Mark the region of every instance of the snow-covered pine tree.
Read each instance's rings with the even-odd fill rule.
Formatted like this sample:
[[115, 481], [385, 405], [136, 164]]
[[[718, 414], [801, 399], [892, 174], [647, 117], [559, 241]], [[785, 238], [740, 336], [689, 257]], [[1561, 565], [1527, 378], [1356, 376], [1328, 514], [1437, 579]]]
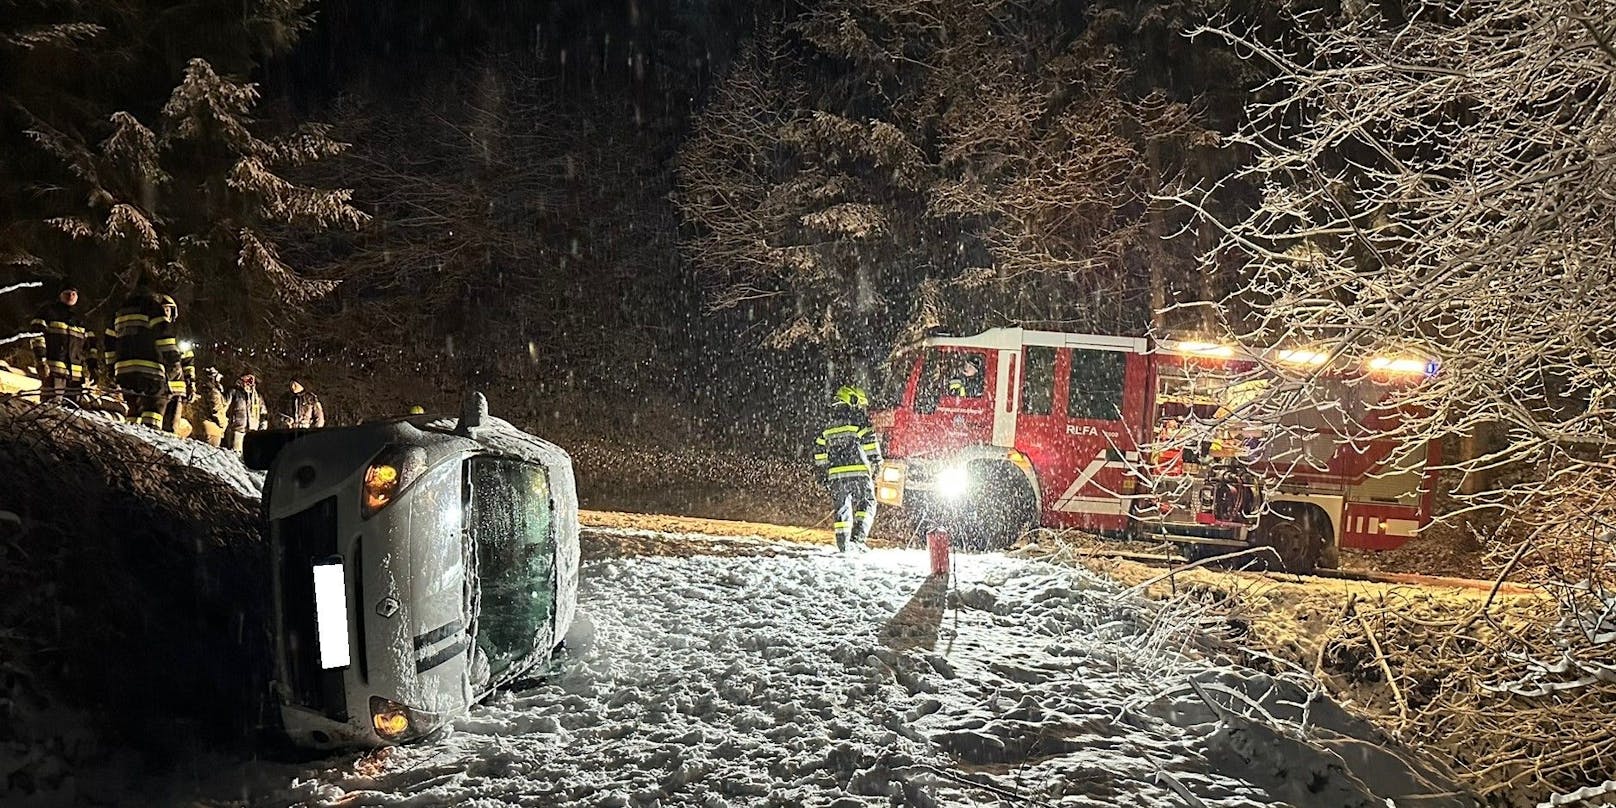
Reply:
[[327, 126], [307, 123], [290, 133], [273, 137], [257, 135], [253, 111], [259, 97], [255, 85], [219, 75], [202, 59], [189, 62], [183, 78], [162, 110], [161, 156], [175, 178], [163, 203], [168, 232], [163, 251], [167, 270], [177, 280], [195, 283], [199, 296], [218, 306], [232, 294], [273, 295], [288, 303], [302, 303], [331, 291], [335, 281], [306, 278], [280, 260], [277, 235], [290, 229], [358, 228], [369, 218], [350, 204], [351, 190], [315, 188], [287, 179], [287, 171], [342, 154], [347, 145], [332, 139]]
[[[263, 199], [257, 213], [238, 203], [222, 221], [248, 225], [223, 241], [184, 219], [192, 213], [177, 206], [201, 195], [199, 174], [190, 164], [173, 165], [185, 139], [172, 136], [160, 110], [175, 94], [175, 82], [200, 92], [210, 81], [249, 86], [221, 77], [247, 75], [262, 57], [285, 51], [312, 21], [309, 0], [259, 0], [235, 4], [114, 0], [90, 4], [63, 0], [0, 0], [0, 85], [7, 88], [0, 110], [0, 262], [24, 276], [73, 276], [92, 302], [112, 299], [143, 270], [177, 275], [204, 250], [232, 248], [230, 262], [210, 261], [208, 272], [238, 274], [238, 263], [271, 280], [260, 287], [292, 299], [316, 290], [275, 266], [276, 241], [265, 232], [284, 225], [292, 206], [277, 206], [263, 184], [233, 193]], [[331, 148], [317, 127], [283, 139], [265, 138], [255, 145], [241, 139], [258, 128], [250, 123], [221, 133], [199, 127], [196, 138], [234, 138], [238, 160], [206, 170], [227, 171], [243, 158], [255, 159], [277, 176]], [[220, 106], [222, 113], [250, 117], [251, 98], [220, 90], [215, 99], [236, 95], [237, 106]], [[221, 207], [212, 204], [193, 218], [218, 216]], [[197, 58], [207, 65], [211, 79], [188, 65]], [[327, 222], [353, 218], [329, 209]]]
[[1164, 242], [1186, 219], [1151, 196], [1186, 172], [1203, 170], [1219, 141], [1179, 96], [1194, 80], [1159, 88], [1134, 75], [1112, 40], [1127, 40], [1152, 14], [1106, 3], [1079, 10], [1053, 0], [1019, 3], [925, 0], [818, 0], [782, 28], [761, 31], [719, 84], [679, 156], [677, 204], [690, 227], [686, 253], [709, 281], [714, 307], [746, 309], [774, 348], [817, 346], [830, 355], [868, 359], [939, 324], [962, 330], [1008, 324], [1136, 332], [1149, 325], [1153, 286], [1161, 303], [1172, 302], [1169, 284], [1198, 293], [1191, 249], [1172, 249]]

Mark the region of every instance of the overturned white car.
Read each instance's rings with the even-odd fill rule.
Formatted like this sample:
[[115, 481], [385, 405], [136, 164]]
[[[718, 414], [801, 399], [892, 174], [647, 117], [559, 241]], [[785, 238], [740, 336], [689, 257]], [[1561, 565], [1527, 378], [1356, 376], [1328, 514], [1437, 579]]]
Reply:
[[571, 460], [564, 450], [486, 415], [486, 403], [475, 393], [459, 420], [416, 416], [339, 428], [274, 431], [249, 435], [248, 464], [268, 471], [263, 501], [270, 547], [275, 666], [273, 687], [285, 731], [297, 745], [317, 748], [404, 743], [431, 734], [490, 693], [546, 662], [565, 636], [575, 612], [579, 553], [576, 491]]

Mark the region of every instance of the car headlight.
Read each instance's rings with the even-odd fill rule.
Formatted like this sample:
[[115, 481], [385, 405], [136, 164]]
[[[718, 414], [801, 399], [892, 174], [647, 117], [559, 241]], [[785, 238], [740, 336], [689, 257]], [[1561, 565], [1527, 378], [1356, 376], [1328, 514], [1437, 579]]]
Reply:
[[392, 446], [380, 453], [366, 470], [362, 485], [362, 515], [367, 518], [396, 501], [403, 490], [426, 470], [426, 454], [424, 448], [413, 446]]
[[935, 478], [935, 489], [939, 496], [951, 499], [957, 499], [968, 493], [971, 484], [970, 475], [968, 468], [959, 466], [942, 469]]

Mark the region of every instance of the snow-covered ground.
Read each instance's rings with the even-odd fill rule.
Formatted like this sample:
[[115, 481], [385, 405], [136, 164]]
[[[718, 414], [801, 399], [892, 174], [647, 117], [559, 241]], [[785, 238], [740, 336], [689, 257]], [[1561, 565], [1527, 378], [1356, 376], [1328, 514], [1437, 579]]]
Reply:
[[849, 559], [823, 553], [769, 557], [648, 557], [602, 560], [584, 566], [579, 619], [568, 656], [552, 679], [524, 691], [498, 695], [440, 740], [379, 755], [350, 755], [314, 764], [257, 763], [224, 767], [200, 783], [176, 784], [174, 796], [213, 805], [604, 806], [929, 805], [1192, 806], [1426, 806], [1471, 804], [1441, 793], [1367, 727], [1294, 682], [1220, 664], [1194, 623], [1118, 592], [1114, 585], [1080, 571], [994, 556], [959, 557], [953, 584], [925, 576], [925, 557], [912, 551], [876, 551]]

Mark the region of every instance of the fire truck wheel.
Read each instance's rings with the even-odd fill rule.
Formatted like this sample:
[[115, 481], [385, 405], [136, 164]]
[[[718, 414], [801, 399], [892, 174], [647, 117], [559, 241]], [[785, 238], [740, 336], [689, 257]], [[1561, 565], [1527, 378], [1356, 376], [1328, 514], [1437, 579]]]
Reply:
[[963, 524], [962, 546], [981, 551], [1006, 549], [1014, 544], [1025, 532], [1038, 526], [1037, 504], [1031, 488], [1019, 472], [996, 469], [983, 474], [985, 496], [978, 498], [976, 511]]
[[1321, 545], [1319, 538], [1307, 529], [1306, 523], [1300, 520], [1275, 522], [1266, 530], [1261, 544], [1272, 548], [1278, 555], [1277, 563], [1270, 558], [1269, 565], [1273, 568], [1281, 568], [1285, 571], [1300, 574], [1312, 573], [1319, 560]]
[[1317, 567], [1327, 569], [1337, 569], [1340, 565], [1340, 550], [1338, 545], [1332, 541], [1325, 540], [1323, 544], [1320, 554]]

